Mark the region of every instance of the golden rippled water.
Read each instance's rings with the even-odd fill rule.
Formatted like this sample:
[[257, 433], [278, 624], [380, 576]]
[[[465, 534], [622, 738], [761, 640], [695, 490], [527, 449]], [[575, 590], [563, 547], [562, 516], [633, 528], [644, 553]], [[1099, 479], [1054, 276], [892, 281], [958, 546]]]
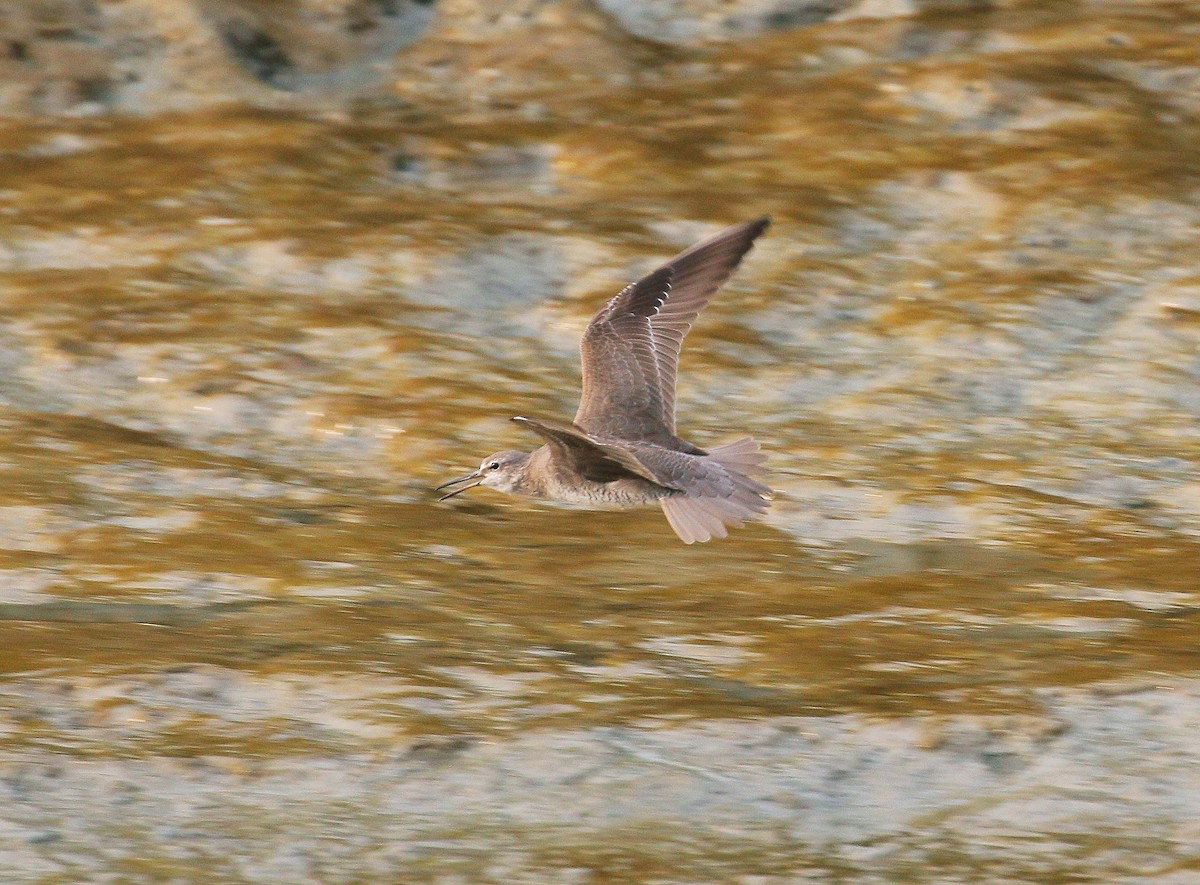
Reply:
[[[840, 23], [714, 49], [662, 51], [637, 84], [542, 90], [471, 111], [431, 103], [314, 117], [233, 110], [173, 117], [11, 122], [0, 139], [0, 792], [7, 810], [0, 869], [8, 882], [601, 882], [1186, 881], [1196, 873], [1197, 650], [1200, 454], [1197, 106], [1191, 90], [1194, 5], [1048, 6], [1044, 9]], [[499, 448], [535, 444], [505, 420], [514, 413], [569, 418], [577, 395], [576, 339], [590, 315], [617, 287], [717, 226], [768, 211], [776, 223], [690, 337], [680, 387], [680, 428], [701, 445], [750, 431], [769, 448], [777, 500], [770, 517], [712, 545], [679, 545], [658, 511], [592, 514], [476, 493], [439, 505], [429, 489]]]

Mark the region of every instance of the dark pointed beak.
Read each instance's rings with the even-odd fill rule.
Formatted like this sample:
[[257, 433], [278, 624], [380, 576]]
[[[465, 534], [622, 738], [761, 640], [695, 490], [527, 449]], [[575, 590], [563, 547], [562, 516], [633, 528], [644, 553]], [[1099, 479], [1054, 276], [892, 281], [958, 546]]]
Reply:
[[454, 486], [465, 484], [442, 496], [437, 500], [444, 501], [481, 484], [483, 478], [481, 471], [477, 471], [462, 477], [448, 481], [434, 488], [434, 492]]

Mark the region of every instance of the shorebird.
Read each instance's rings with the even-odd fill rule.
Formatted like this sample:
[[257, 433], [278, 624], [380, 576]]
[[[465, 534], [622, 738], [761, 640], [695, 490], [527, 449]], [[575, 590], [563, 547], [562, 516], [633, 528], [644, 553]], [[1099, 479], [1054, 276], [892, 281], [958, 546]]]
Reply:
[[582, 395], [572, 424], [524, 417], [512, 418], [543, 438], [546, 443], [531, 453], [507, 450], [486, 457], [476, 471], [438, 486], [435, 492], [454, 487], [441, 501], [478, 486], [555, 502], [624, 509], [658, 502], [678, 538], [689, 544], [727, 537], [727, 526], [738, 526], [767, 509], [770, 489], [757, 480], [765, 460], [758, 443], [749, 437], [704, 450], [676, 436], [675, 395], [678, 359], [684, 338], [701, 310], [732, 273], [771, 220], [765, 217], [730, 227], [688, 249], [614, 296], [591, 320], [581, 340]]

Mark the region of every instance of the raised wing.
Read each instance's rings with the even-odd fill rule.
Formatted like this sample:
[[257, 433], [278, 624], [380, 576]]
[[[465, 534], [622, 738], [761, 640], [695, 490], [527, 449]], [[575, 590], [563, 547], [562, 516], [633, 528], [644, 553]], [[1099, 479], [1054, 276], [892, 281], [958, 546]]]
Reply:
[[515, 417], [511, 419], [527, 427], [543, 437], [554, 451], [555, 456], [563, 459], [583, 478], [597, 482], [606, 482], [626, 477], [635, 476], [668, 487], [632, 454], [619, 447], [597, 442], [576, 427], [552, 421], [536, 420], [524, 417]]
[[675, 443], [675, 389], [679, 353], [686, 335], [699, 312], [734, 271], [755, 240], [767, 227], [771, 219], [764, 217], [728, 228], [683, 252], [652, 273], [625, 288], [596, 314], [585, 332], [581, 345], [583, 378], [581, 402], [573, 423], [589, 433], [610, 438], [653, 441], [668, 445]]

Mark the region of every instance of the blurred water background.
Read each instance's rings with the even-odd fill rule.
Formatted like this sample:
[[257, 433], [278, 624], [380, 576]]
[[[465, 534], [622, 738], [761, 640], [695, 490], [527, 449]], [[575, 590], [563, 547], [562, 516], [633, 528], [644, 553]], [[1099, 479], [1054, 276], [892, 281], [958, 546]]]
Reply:
[[[0, 831], [0, 879], [7, 883], [738, 883], [1200, 883], [1200, 3], [983, 0], [514, 0], [493, 4], [399, 0], [111, 0], [89, 3], [34, 1], [0, 6]], [[764, 212], [776, 223], [688, 338], [680, 385], [680, 430], [701, 446], [751, 432], [769, 449], [776, 503], [768, 517], [713, 545], [682, 546], [659, 514], [564, 511], [479, 491], [439, 506], [429, 489], [496, 449], [533, 444], [508, 416], [571, 417], [578, 392], [577, 338], [593, 311], [625, 283], [710, 231]]]

